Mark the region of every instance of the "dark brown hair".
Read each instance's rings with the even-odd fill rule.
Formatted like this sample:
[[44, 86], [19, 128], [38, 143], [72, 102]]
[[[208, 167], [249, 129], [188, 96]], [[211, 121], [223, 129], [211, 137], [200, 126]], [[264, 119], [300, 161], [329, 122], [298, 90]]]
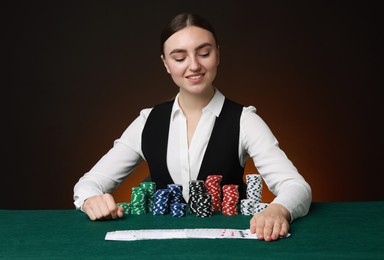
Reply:
[[186, 13], [182, 13], [175, 16], [162, 31], [160, 41], [161, 54], [164, 55], [164, 44], [167, 39], [175, 33], [189, 26], [195, 26], [207, 30], [212, 33], [218, 47], [218, 40], [214, 29], [212, 25], [204, 18], [196, 14]]

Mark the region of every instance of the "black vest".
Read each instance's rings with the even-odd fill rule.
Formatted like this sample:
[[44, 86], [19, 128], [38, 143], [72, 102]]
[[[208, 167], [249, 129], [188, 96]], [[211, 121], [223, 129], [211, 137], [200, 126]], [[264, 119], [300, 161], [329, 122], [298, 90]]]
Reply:
[[[238, 184], [241, 198], [245, 198], [245, 187], [243, 179], [244, 168], [240, 165], [238, 152], [239, 146], [240, 122], [240, 116], [244, 107], [227, 99], [226, 98], [220, 115], [216, 119], [212, 133], [206, 150], [203, 159], [197, 179], [205, 181], [207, 176], [214, 174], [222, 175], [223, 179], [220, 185], [231, 184]], [[155, 182], [158, 189], [165, 188], [167, 184], [174, 183], [169, 173], [166, 161], [170, 119], [174, 100], [154, 107], [148, 117], [142, 133], [142, 150], [149, 167], [151, 180]]]

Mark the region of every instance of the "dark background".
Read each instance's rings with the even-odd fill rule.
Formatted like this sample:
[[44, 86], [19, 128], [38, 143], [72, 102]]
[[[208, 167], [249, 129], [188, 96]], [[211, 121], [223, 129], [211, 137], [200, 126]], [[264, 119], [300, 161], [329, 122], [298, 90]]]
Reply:
[[[312, 187], [314, 201], [351, 201], [384, 200], [382, 185], [382, 163], [383, 129], [381, 125], [383, 108], [382, 28], [378, 26], [383, 18], [377, 1], [106, 1], [102, 2], [92, 1], [32, 1], [25, 3], [14, 1], [5, 5], [2, 26], [3, 76], [2, 83], [2, 145], [1, 164], [2, 168], [0, 209], [50, 209], [73, 208], [73, 186], [111, 147], [114, 142], [143, 108], [152, 106], [174, 96], [178, 91], [160, 61], [159, 34], [166, 22], [175, 14], [186, 11], [198, 13], [208, 18], [215, 27], [220, 40], [221, 62], [215, 85], [228, 97], [244, 104], [256, 106], [259, 114], [268, 124], [278, 139], [283, 149]], [[137, 184], [149, 171], [143, 163], [114, 194], [118, 200], [129, 200], [130, 186]], [[251, 165], [247, 165], [247, 174], [256, 171]], [[273, 197], [265, 191], [265, 201]]]

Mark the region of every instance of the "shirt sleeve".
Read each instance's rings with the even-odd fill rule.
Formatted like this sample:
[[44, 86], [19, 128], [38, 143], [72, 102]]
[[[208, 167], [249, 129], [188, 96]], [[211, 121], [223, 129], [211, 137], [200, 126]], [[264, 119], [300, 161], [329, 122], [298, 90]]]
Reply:
[[144, 159], [141, 149], [141, 134], [147, 118], [151, 110], [152, 109], [144, 109], [136, 119], [132, 122], [119, 139], [115, 140], [113, 147], [95, 164], [93, 168], [82, 177], [79, 180], [74, 187], [74, 203], [77, 209], [82, 209], [83, 201], [94, 195], [99, 195], [112, 192], [137, 166]]
[[307, 214], [311, 203], [312, 197], [311, 189], [309, 185], [299, 173], [291, 161], [287, 157], [285, 153], [279, 148], [279, 143], [265, 122], [256, 113], [256, 108], [252, 106], [243, 109], [240, 121], [240, 150], [241, 160], [244, 164], [246, 159], [249, 155], [253, 160], [255, 166], [267, 185], [271, 192], [276, 196], [272, 203], [278, 203], [287, 208], [291, 215], [291, 221]]

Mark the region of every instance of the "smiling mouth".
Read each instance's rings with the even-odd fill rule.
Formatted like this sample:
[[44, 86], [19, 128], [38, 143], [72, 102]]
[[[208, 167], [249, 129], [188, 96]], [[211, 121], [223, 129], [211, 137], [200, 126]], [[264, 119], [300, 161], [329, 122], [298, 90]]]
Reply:
[[205, 75], [203, 74], [197, 74], [199, 75], [195, 75], [187, 76], [188, 79], [190, 79], [194, 80], [199, 79]]

